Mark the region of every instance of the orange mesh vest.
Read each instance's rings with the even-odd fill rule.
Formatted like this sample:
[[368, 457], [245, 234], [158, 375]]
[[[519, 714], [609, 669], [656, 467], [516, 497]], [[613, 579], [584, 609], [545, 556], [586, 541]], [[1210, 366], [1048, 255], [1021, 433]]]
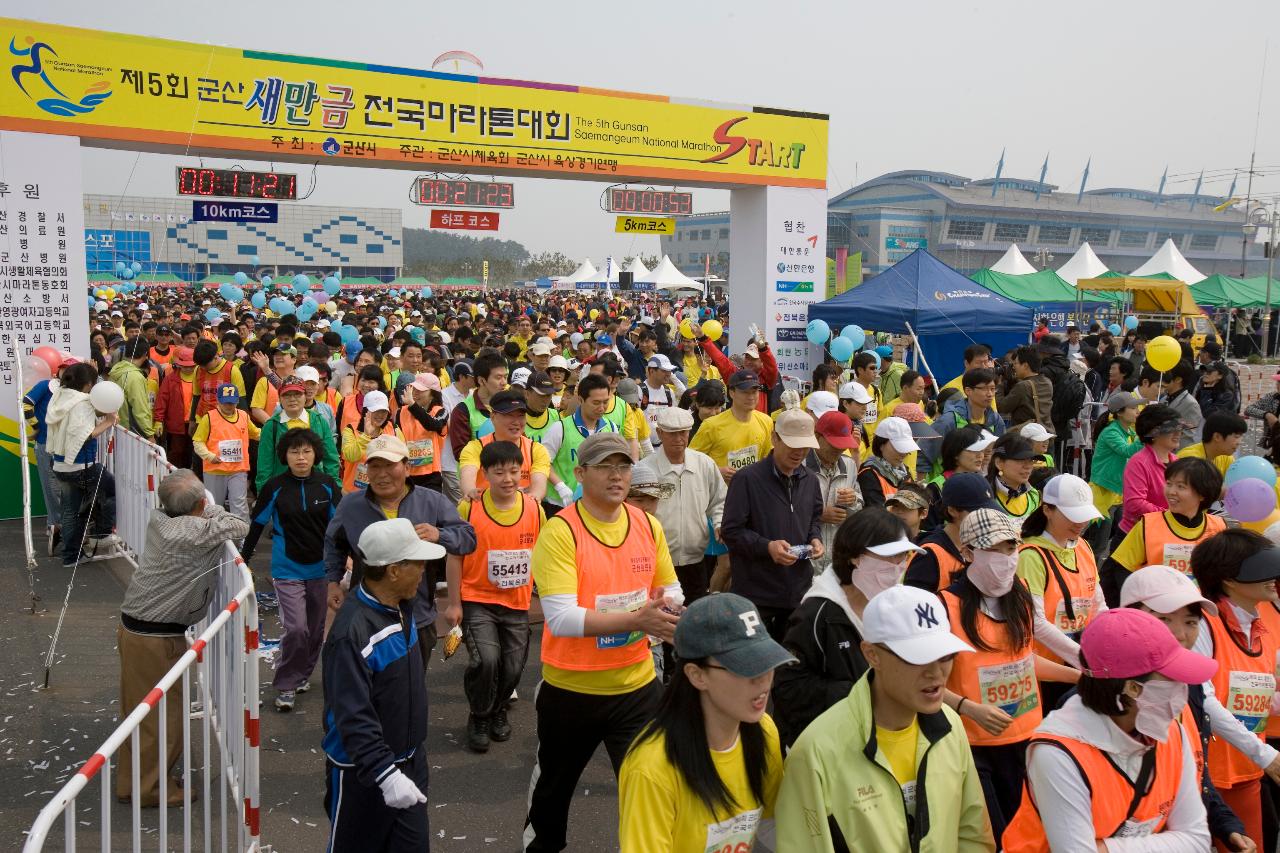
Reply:
[[[1276, 688], [1275, 672], [1277, 648], [1280, 648], [1280, 635], [1272, 633], [1262, 615], [1264, 604], [1259, 607], [1260, 618], [1254, 622], [1253, 631], [1261, 630], [1259, 653], [1255, 655], [1240, 646], [1223, 625], [1222, 616], [1202, 616], [1211, 631], [1214, 647], [1213, 657], [1220, 663], [1212, 682], [1216, 696], [1223, 706], [1249, 730], [1263, 739], [1268, 724], [1271, 700]], [[1221, 738], [1213, 737], [1209, 744], [1208, 760], [1211, 780], [1220, 788], [1232, 786], [1260, 778], [1263, 773], [1251, 760]]]
[[935, 556], [938, 566], [938, 573], [939, 583], [938, 590], [944, 590], [951, 585], [955, 575], [965, 568], [965, 564], [939, 543], [929, 542], [921, 545], [921, 547], [931, 552]]
[[[636, 611], [648, 601], [656, 572], [657, 553], [655, 536], [647, 514], [625, 503], [621, 508], [627, 515], [628, 532], [619, 546], [611, 547], [598, 540], [585, 525], [580, 514], [579, 504], [575, 502], [556, 516], [569, 525], [575, 541], [575, 559], [578, 570], [578, 604], [586, 609], [602, 612]], [[542, 662], [562, 669], [582, 671], [617, 669], [643, 662], [651, 653], [647, 637], [642, 631], [590, 637], [559, 637], [552, 635], [544, 623], [542, 646]]]
[[200, 395], [195, 414], [197, 420], [203, 415], [216, 408], [217, 403], [216, 394], [219, 385], [232, 382], [232, 372], [235, 366], [230, 360], [220, 357], [222, 361], [222, 366], [217, 372], [211, 373], [202, 367], [197, 368], [194, 383]]
[[531, 577], [530, 566], [532, 550], [541, 527], [540, 507], [535, 499], [518, 492], [516, 497], [521, 503], [521, 515], [513, 525], [503, 525], [490, 516], [482, 500], [471, 502], [467, 520], [475, 530], [478, 545], [473, 552], [463, 557], [460, 591], [463, 601], [490, 603], [518, 610], [529, 610], [531, 595]]
[[[531, 469], [533, 449], [533, 441], [526, 436], [521, 435], [519, 439], [519, 446], [522, 458], [520, 473], [519, 488], [523, 490], [531, 487]], [[476, 488], [483, 490], [488, 487], [488, 482], [485, 476], [483, 466], [477, 469]], [[479, 439], [483, 448], [497, 439], [495, 432], [489, 434]]]
[[[1095, 840], [1117, 837], [1127, 838], [1148, 836], [1162, 831], [1178, 791], [1183, 758], [1181, 725], [1173, 720], [1166, 742], [1155, 744], [1150, 783], [1144, 796], [1139, 796], [1134, 783], [1118, 769], [1101, 750], [1073, 739], [1046, 734], [1035, 735], [1028, 744], [1045, 744], [1040, 748], [1062, 748], [1072, 757], [1090, 791]], [[1007, 853], [1047, 853], [1049, 848], [1039, 811], [1024, 781], [1021, 805], [1003, 836], [1003, 850]], [[1198, 737], [1189, 731], [1188, 738]]]
[[1189, 576], [1191, 575], [1190, 562], [1191, 552], [1197, 544], [1221, 532], [1226, 529], [1226, 523], [1221, 517], [1204, 513], [1205, 525], [1201, 536], [1194, 540], [1183, 539], [1174, 532], [1168, 522], [1165, 511], [1145, 513], [1143, 519], [1144, 542], [1146, 549], [1146, 565], [1168, 565]]
[[[342, 478], [344, 494], [368, 487], [367, 462], [363, 459], [357, 462], [351, 462], [343, 458]], [[380, 435], [395, 435], [395, 426], [392, 419], [388, 418], [381, 431]], [[353, 431], [359, 427], [352, 427]]]
[[[396, 416], [396, 422], [409, 451], [408, 463], [410, 476], [419, 476], [433, 473], [440, 470], [440, 461], [444, 438], [442, 433], [429, 431], [413, 416], [408, 407], [402, 407]], [[443, 412], [443, 407], [437, 407], [428, 414], [439, 418]]]
[[[1276, 639], [1278, 647], [1280, 644], [1280, 609], [1273, 602], [1263, 602], [1258, 605], [1259, 617], [1272, 637]], [[1268, 719], [1265, 734], [1267, 739], [1280, 738], [1280, 716], [1271, 715]]]
[[[1044, 717], [1038, 684], [1035, 675], [1033, 642], [1029, 639], [1024, 648], [1014, 651], [1005, 651], [1009, 641], [1002, 624], [979, 610], [976, 616], [976, 627], [983, 642], [1000, 651], [976, 651], [956, 656], [947, 685], [949, 689], [971, 702], [999, 707], [1014, 719], [1001, 735], [992, 735], [965, 716], [962, 720], [970, 743], [977, 746], [990, 746], [1016, 743], [1028, 739]], [[960, 619], [961, 603], [957, 596], [944, 590], [939, 594], [947, 608], [952, 632], [967, 642], [971, 642], [963, 632]]]
[[[1096, 562], [1092, 550], [1084, 540], [1080, 538], [1075, 546], [1076, 570], [1072, 571], [1060, 562], [1048, 549], [1033, 544], [1023, 545], [1020, 550], [1031, 549], [1038, 553], [1045, 565], [1047, 577], [1043, 599], [1045, 618], [1078, 643], [1080, 635], [1094, 616], [1094, 596], [1098, 578]], [[1054, 662], [1063, 663], [1061, 659], [1037, 641], [1036, 653]]]
[[249, 445], [248, 414], [237, 411], [234, 422], [228, 420], [215, 408], [209, 415], [209, 434], [205, 446], [219, 458], [216, 462], [204, 462], [205, 473], [230, 474], [250, 470]]

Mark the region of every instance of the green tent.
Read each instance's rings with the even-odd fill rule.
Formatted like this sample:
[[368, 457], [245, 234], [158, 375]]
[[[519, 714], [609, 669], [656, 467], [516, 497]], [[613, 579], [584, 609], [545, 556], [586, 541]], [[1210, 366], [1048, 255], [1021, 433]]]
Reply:
[[480, 282], [474, 278], [452, 277], [446, 277], [439, 284], [449, 286], [461, 286], [480, 287]]
[[[1020, 275], [996, 272], [990, 269], [982, 269], [970, 276], [972, 280], [997, 293], [1019, 303], [1031, 306], [1038, 312], [1073, 311], [1077, 300], [1077, 290], [1054, 271], [1048, 269], [1032, 273]], [[1111, 297], [1087, 291], [1083, 296], [1085, 315], [1091, 315], [1099, 309], [1115, 302]]]
[[111, 283], [121, 281], [121, 279], [113, 273], [99, 272], [93, 272], [88, 274], [88, 281], [92, 283]]
[[137, 283], [145, 283], [149, 284], [162, 283], [181, 283], [186, 280], [175, 274], [169, 273], [159, 273], [151, 274], [143, 273], [136, 276], [133, 281]]
[[1178, 280], [1173, 275], [1164, 272], [1143, 276], [1137, 276], [1113, 271], [1109, 271], [1096, 278], [1141, 278], [1157, 280], [1172, 281]]
[[1242, 279], [1219, 274], [1215, 274], [1189, 287], [1192, 294], [1200, 306], [1219, 307], [1261, 307], [1265, 300], [1265, 278], [1257, 279]]
[[424, 287], [432, 284], [427, 278], [419, 276], [400, 276], [389, 282], [389, 286], [394, 287]]
[[[356, 286], [379, 285], [384, 283], [380, 278], [369, 276], [364, 277], [356, 276], [344, 276], [341, 280], [341, 286]], [[317, 281], [314, 286], [318, 288], [321, 284]]]

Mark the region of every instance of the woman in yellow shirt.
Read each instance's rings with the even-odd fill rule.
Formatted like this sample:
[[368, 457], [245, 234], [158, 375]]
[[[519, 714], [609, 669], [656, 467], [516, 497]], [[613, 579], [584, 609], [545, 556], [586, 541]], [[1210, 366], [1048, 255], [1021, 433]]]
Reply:
[[619, 837], [622, 853], [666, 853], [693, 850], [751, 850], [758, 835], [771, 827], [774, 804], [782, 776], [782, 759], [776, 727], [765, 711], [775, 668], [796, 659], [767, 635], [755, 606], [741, 596], [725, 593], [698, 599], [683, 613], [675, 631], [674, 646], [679, 667], [673, 673], [654, 720], [640, 732], [625, 758], [619, 777]]

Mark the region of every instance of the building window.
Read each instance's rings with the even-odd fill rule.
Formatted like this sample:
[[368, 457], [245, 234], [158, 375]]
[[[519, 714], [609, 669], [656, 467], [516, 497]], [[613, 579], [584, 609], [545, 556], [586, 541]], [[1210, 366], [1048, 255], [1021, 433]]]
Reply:
[[962, 220], [958, 219], [949, 221], [947, 235], [948, 239], [981, 239], [984, 233], [986, 222], [978, 220]]
[[706, 240], [711, 240], [711, 229], [703, 229], [701, 233], [701, 239]]
[[717, 256], [717, 261], [721, 263], [727, 263], [729, 260], [729, 252], [719, 252]]
[[1132, 231], [1120, 230], [1117, 242], [1117, 247], [1145, 247], [1147, 243], [1149, 232], [1141, 231]]
[[1038, 230], [1038, 242], [1043, 244], [1056, 245], [1070, 245], [1072, 227], [1064, 225], [1041, 225]]
[[228, 232], [224, 229], [207, 229], [207, 240], [228, 240]]
[[858, 238], [862, 238], [864, 239], [869, 238], [870, 230], [869, 226], [864, 225], [856, 227], [855, 233]]
[[895, 237], [916, 238], [924, 238], [928, 235], [926, 227], [914, 226], [890, 225], [888, 229], [889, 236]]
[[1214, 234], [1192, 234], [1189, 249], [1197, 251], [1213, 251], [1217, 248], [1218, 240], [1218, 235]]
[[890, 250], [885, 253], [887, 261], [892, 264], [895, 264], [903, 260], [911, 254], [911, 251], [894, 250]]
[[995, 230], [994, 241], [1014, 243], [1019, 242], [1026, 242], [1029, 236], [1030, 225], [1019, 223], [997, 223]]
[[237, 246], [237, 254], [243, 256], [250, 256], [258, 254], [258, 248], [256, 245], [246, 244], [241, 244]]
[[730, 228], [720, 228], [719, 235], [720, 239], [729, 239], [730, 233]]
[[1080, 230], [1080, 243], [1088, 242], [1092, 245], [1099, 246], [1107, 246], [1110, 241], [1111, 229], [1095, 227], [1082, 227]]
[[1163, 231], [1156, 233], [1156, 237], [1154, 245], [1157, 249], [1163, 245], [1166, 240], [1172, 240], [1175, 247], [1181, 248], [1185, 235], [1181, 233]]

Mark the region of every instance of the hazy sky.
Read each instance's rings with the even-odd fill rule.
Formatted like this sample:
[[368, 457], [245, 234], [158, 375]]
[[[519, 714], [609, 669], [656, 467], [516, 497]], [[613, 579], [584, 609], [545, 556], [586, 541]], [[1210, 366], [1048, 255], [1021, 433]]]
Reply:
[[[830, 113], [831, 117], [830, 194], [885, 172], [909, 168], [948, 171], [976, 178], [992, 175], [1002, 147], [1007, 147], [1005, 175], [1035, 178], [1049, 153], [1048, 181], [1075, 191], [1087, 159], [1093, 157], [1089, 186], [1156, 187], [1167, 164], [1171, 177], [1166, 192], [1191, 192], [1197, 172], [1247, 167], [1254, 140], [1260, 85], [1269, 88], [1257, 134], [1257, 165], [1272, 172], [1254, 181], [1255, 192], [1280, 193], [1280, 4], [1273, 0], [1227, 0], [1218, 3], [1121, 0], [878, 3], [685, 0], [578, 2], [571, 0], [452, 2], [393, 0], [221, 0], [215, 4], [148, 0], [0, 0], [0, 14], [115, 31], [248, 48], [425, 68], [443, 50], [468, 50], [481, 58], [488, 74]], [[602, 183], [517, 179], [517, 210], [502, 213], [501, 237], [523, 241], [532, 250], [562, 250], [576, 258], [656, 252], [658, 239], [615, 236], [612, 218], [597, 206]], [[322, 167], [311, 203], [403, 207], [406, 226], [425, 226], [427, 210], [405, 202], [412, 172]], [[85, 149], [86, 192], [172, 196], [173, 157]], [[696, 211], [726, 209], [728, 193], [695, 189]], [[1204, 192], [1226, 193], [1229, 176], [1205, 184]]]

